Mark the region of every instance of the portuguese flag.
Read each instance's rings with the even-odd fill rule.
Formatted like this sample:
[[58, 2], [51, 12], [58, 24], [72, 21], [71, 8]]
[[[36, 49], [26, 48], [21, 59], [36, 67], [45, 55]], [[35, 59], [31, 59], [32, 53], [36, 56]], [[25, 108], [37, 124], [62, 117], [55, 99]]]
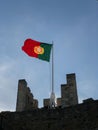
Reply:
[[28, 55], [32, 57], [38, 58], [42, 60], [48, 61], [49, 63], [50, 59], [50, 55], [52, 46], [52, 44], [44, 43], [30, 39], [26, 39], [24, 42], [24, 45], [22, 46], [22, 50]]

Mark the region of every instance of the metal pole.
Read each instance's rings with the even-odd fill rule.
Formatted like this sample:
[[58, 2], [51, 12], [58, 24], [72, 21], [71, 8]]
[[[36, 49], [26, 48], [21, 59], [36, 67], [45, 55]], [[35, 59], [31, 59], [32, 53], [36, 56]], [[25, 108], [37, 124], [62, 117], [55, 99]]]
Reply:
[[[50, 108], [55, 108], [56, 105], [55, 100], [54, 85], [54, 50], [52, 46], [52, 90], [50, 98]], [[52, 44], [53, 46], [53, 42], [52, 40]]]
[[52, 93], [54, 93], [54, 51], [53, 40], [52, 42], [52, 47], [53, 45], [52, 50]]

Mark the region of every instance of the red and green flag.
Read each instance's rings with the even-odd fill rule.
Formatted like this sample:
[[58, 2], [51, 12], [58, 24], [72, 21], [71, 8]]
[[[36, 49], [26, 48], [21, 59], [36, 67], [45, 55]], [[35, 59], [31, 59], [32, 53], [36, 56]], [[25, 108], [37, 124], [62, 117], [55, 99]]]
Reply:
[[42, 60], [48, 61], [49, 63], [50, 59], [50, 55], [52, 47], [52, 44], [45, 43], [37, 41], [30, 39], [26, 39], [23, 46], [22, 45], [22, 50], [28, 55], [32, 57], [38, 58]]

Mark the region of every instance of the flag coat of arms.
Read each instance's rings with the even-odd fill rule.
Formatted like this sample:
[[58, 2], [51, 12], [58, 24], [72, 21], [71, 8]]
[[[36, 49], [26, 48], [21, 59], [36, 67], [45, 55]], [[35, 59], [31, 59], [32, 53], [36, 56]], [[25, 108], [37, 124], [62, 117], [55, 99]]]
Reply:
[[52, 47], [52, 44], [45, 43], [37, 41], [31, 39], [27, 39], [24, 41], [24, 45], [22, 46], [22, 50], [28, 55], [32, 57], [38, 58], [42, 60], [48, 61], [49, 63], [50, 59], [50, 55]]

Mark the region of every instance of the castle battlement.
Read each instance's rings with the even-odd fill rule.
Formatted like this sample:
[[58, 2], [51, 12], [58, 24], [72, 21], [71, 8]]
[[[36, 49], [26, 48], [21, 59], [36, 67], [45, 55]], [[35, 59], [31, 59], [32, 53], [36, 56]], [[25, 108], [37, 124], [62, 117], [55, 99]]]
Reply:
[[49, 106], [49, 102], [50, 102], [49, 98], [45, 99], [44, 100], [44, 105], [42, 108], [38, 108], [38, 103], [37, 99], [34, 99], [34, 97], [30, 89], [27, 85], [27, 83], [25, 79], [18, 80], [17, 104], [16, 102], [16, 112], [1, 112], [0, 115], [0, 130], [98, 130], [98, 100], [94, 100], [91, 98], [83, 100], [83, 103], [79, 104], [78, 103], [77, 88], [76, 81], [76, 77], [74, 73], [72, 74], [67, 74], [66, 77], [67, 83], [61, 85], [61, 97], [57, 98], [57, 106], [53, 108], [50, 108]]
[[84, 103], [73, 106], [63, 108], [59, 108], [59, 107], [54, 109], [46, 108], [45, 107], [41, 108], [33, 109], [32, 111], [14, 112], [1, 112], [0, 115], [0, 125], [2, 129], [0, 129], [1, 130], [98, 130], [98, 100], [94, 100], [90, 98], [90, 99], [85, 100]]
[[38, 108], [38, 102], [36, 98], [35, 100], [33, 94], [32, 94], [30, 89], [27, 85], [27, 83], [25, 79], [22, 79], [18, 81], [18, 85], [17, 100], [16, 107], [16, 111], [25, 111], [34, 109]]
[[[55, 107], [66, 107], [78, 104], [77, 88], [76, 82], [76, 78], [75, 73], [71, 73], [73, 74], [67, 74], [66, 76], [67, 84], [62, 84], [61, 87], [61, 97], [57, 98], [57, 106]], [[31, 92], [29, 87], [27, 87], [27, 83], [26, 80], [22, 79], [23, 80], [19, 80], [18, 85], [17, 101], [16, 107], [16, 111], [20, 111], [31, 110], [37, 108], [38, 108], [38, 101], [35, 99], [34, 98], [32, 93]], [[46, 107], [50, 107], [50, 98], [46, 98], [48, 99], [44, 99], [43, 102], [43, 106]]]

